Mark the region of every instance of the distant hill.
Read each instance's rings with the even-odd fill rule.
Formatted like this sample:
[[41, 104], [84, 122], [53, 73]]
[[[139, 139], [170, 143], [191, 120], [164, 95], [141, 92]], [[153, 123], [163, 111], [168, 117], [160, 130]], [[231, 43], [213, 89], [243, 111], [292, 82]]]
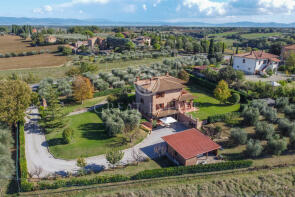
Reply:
[[83, 19], [85, 20], [77, 19], [51, 18], [42, 18], [10, 17], [0, 17], [0, 25], [9, 25], [13, 24], [22, 25], [28, 24], [33, 25], [63, 26], [82, 25], [92, 25], [117, 26], [122, 25], [129, 26], [127, 25], [134, 26], [155, 26], [159, 25], [180, 26], [196, 26], [201, 27], [199, 26], [208, 27], [295, 27], [295, 23], [288, 23], [290, 24], [272, 22], [268, 23], [263, 23], [249, 22], [247, 21], [243, 22], [227, 23], [217, 24], [197, 22], [160, 22], [162, 21], [156, 22], [134, 22], [118, 21], [114, 21], [103, 19]]

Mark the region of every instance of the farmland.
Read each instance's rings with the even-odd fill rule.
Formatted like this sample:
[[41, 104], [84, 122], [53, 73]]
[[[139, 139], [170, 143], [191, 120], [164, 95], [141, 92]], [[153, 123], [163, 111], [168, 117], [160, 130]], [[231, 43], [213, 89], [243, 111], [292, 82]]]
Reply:
[[[4, 71], [8, 70], [31, 69], [49, 67], [54, 67], [64, 65], [67, 61], [67, 57], [61, 56], [55, 53], [57, 50], [57, 46], [51, 46], [31, 47], [30, 41], [26, 41], [17, 36], [5, 35], [7, 36], [0, 36], [0, 46], [1, 44], [0, 52], [1, 54], [12, 53], [18, 53], [36, 51], [36, 52], [41, 51], [49, 52], [47, 53], [40, 54], [28, 56], [14, 57], [4, 58], [0, 58], [0, 70]], [[1, 76], [5, 76], [5, 72], [1, 72]]]

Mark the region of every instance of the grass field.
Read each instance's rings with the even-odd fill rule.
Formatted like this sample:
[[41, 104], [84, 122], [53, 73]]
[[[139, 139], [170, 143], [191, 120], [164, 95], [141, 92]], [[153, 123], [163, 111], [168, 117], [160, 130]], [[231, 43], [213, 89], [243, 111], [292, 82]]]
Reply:
[[80, 157], [78, 156], [88, 157], [103, 154], [110, 148], [116, 147], [120, 149], [124, 149], [129, 147], [137, 143], [143, 139], [146, 135], [144, 131], [139, 130], [137, 137], [131, 144], [123, 144], [123, 140], [121, 136], [111, 138], [107, 136], [104, 130], [104, 126], [102, 121], [96, 113], [91, 112], [87, 112], [81, 114], [68, 117], [70, 127], [74, 129], [74, 134], [73, 141], [69, 144], [64, 144], [62, 140], [62, 132], [54, 132], [46, 135], [46, 138], [49, 144], [49, 149], [52, 154], [57, 158], [70, 159], [74, 159]]
[[199, 118], [200, 120], [204, 120], [213, 115], [222, 114], [239, 110], [240, 106], [239, 104], [234, 105], [228, 104], [221, 104], [218, 100], [214, 98], [212, 93], [198, 85], [190, 85], [189, 87], [188, 85], [188, 90], [197, 98], [193, 101], [196, 103], [196, 107], [199, 109], [197, 112], [193, 112], [189, 113], [192, 114], [194, 118]]
[[274, 196], [289, 197], [294, 196], [295, 190], [294, 186], [295, 180], [294, 171], [295, 173], [295, 167], [280, 167], [282, 168], [266, 169], [262, 169], [247, 171], [240, 171], [228, 173], [221, 172], [204, 175], [189, 175], [139, 181], [123, 183], [100, 185], [96, 185], [89, 187], [74, 187], [65, 189], [38, 191], [30, 193], [24, 193], [24, 195], [30, 195], [49, 196], [53, 197], [58, 196], [70, 196], [83, 197], [81, 196], [93, 197], [98, 195], [111, 197], [112, 196], [131, 196], [152, 197], [161, 196], [165, 197], [188, 196], [213, 197], [218, 196], [243, 196], [247, 197], [258, 196]]
[[273, 36], [278, 36], [283, 35], [279, 32], [274, 32], [276, 33], [256, 33], [242, 34], [241, 36], [242, 38], [251, 39], [255, 39], [265, 37], [265, 38]]

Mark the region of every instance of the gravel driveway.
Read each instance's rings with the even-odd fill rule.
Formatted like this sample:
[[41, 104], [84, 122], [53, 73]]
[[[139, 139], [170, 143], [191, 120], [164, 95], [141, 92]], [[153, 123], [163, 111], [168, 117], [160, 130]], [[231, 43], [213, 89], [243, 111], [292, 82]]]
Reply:
[[[55, 158], [50, 154], [48, 150], [48, 146], [46, 141], [45, 136], [40, 130], [38, 126], [39, 113], [37, 108], [29, 108], [27, 114], [28, 112], [28, 117], [26, 118], [25, 131], [25, 138], [26, 156], [29, 174], [36, 174], [36, 171], [40, 171], [39, 176], [40, 178], [45, 177], [49, 175], [56, 174], [64, 175], [66, 172], [70, 172], [75, 173], [80, 168], [76, 166], [76, 160], [64, 160]], [[133, 153], [135, 152], [145, 157], [149, 156], [151, 158], [155, 157], [154, 151], [154, 146], [160, 143], [163, 143], [162, 136], [166, 136], [185, 129], [186, 128], [182, 125], [178, 123], [170, 127], [172, 128], [162, 128], [154, 130], [149, 136], [140, 143], [133, 147], [128, 149], [124, 150], [124, 156], [120, 163], [126, 164], [134, 161]], [[97, 156], [86, 158], [87, 164], [86, 168], [91, 169], [97, 171], [108, 168], [108, 163], [106, 160], [104, 155]]]

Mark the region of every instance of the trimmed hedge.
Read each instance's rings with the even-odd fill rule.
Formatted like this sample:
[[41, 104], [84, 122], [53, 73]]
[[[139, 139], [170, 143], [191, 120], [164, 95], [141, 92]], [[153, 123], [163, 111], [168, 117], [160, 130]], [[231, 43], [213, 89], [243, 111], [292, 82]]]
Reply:
[[21, 187], [21, 191], [24, 192], [32, 191], [34, 187], [33, 184], [28, 182], [27, 177], [28, 179], [28, 174], [26, 158], [25, 153], [25, 144], [24, 129], [24, 125], [25, 124], [21, 123], [19, 125], [19, 145], [20, 153], [19, 157], [20, 175], [21, 180], [20, 183]]
[[211, 172], [216, 171], [228, 170], [242, 168], [246, 168], [251, 166], [253, 162], [250, 160], [240, 160], [238, 161], [233, 161], [217, 163], [212, 164], [200, 165], [188, 166], [172, 167], [159, 169], [147, 170], [142, 171], [131, 177], [131, 180], [148, 179], [160, 177], [173, 176], [186, 174], [195, 173]]
[[[123, 86], [123, 88], [119, 88], [109, 89], [102, 91], [94, 93], [94, 97], [100, 97], [109, 95], [113, 94], [117, 94], [121, 92], [124, 88]], [[132, 90], [135, 88], [132, 86], [125, 86], [131, 89]]]
[[225, 121], [229, 118], [228, 117], [236, 116], [240, 116], [240, 112], [228, 112], [230, 113], [221, 114], [213, 115], [208, 117], [207, 121], [209, 122], [207, 123], [212, 123]]
[[246, 168], [251, 166], [253, 162], [250, 160], [240, 160], [238, 161], [231, 161], [212, 164], [201, 165], [189, 166], [184, 166], [164, 168], [161, 169], [145, 170], [138, 173], [133, 176], [118, 175], [102, 176], [98, 176], [90, 179], [84, 178], [74, 178], [67, 180], [58, 180], [52, 183], [40, 182], [38, 183], [33, 187], [26, 191], [37, 190], [56, 189], [64, 187], [80, 186], [84, 186], [96, 184], [102, 184], [109, 183], [122, 182], [132, 180], [148, 179], [162, 177], [174, 176], [186, 174], [198, 173], [228, 170], [243, 168]]
[[42, 182], [38, 183], [36, 190], [37, 189], [43, 190], [48, 189], [56, 189], [64, 187], [79, 186], [83, 186], [97, 184], [103, 184], [108, 183], [121, 182], [130, 180], [131, 179], [127, 176], [121, 175], [114, 175], [110, 176], [98, 176], [94, 178], [90, 179], [83, 179], [75, 178], [68, 180], [58, 180], [53, 183], [48, 183]]

